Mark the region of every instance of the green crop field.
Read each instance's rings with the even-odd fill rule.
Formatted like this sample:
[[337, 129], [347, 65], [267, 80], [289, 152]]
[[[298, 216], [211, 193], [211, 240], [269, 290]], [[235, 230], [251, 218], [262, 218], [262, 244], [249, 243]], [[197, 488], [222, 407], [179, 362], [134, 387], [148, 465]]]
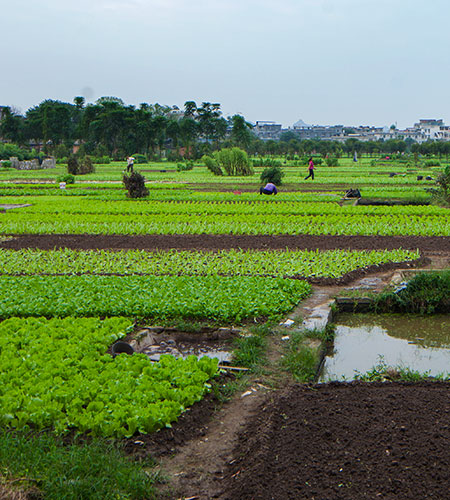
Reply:
[[[365, 157], [356, 164], [344, 157], [338, 167], [318, 166], [314, 182], [304, 180], [306, 167], [289, 160], [283, 167], [286, 175], [276, 197], [259, 196], [261, 167], [256, 167], [253, 177], [216, 177], [198, 162], [193, 170], [178, 172], [175, 163], [161, 162], [134, 166], [146, 177], [149, 197], [136, 200], [128, 199], [121, 181], [124, 163], [97, 165], [95, 173], [75, 177], [75, 183], [60, 190], [57, 178], [67, 170], [62, 164], [51, 170], [21, 171], [0, 168], [0, 426], [8, 432], [48, 429], [54, 435], [76, 434], [98, 438], [124, 438], [152, 432], [172, 424], [184, 411], [207, 394], [218, 372], [216, 359], [190, 357], [185, 360], [168, 355], [155, 364], [144, 354], [110, 356], [107, 348], [139, 325], [199, 322], [216, 327], [278, 322], [313, 291], [309, 282], [319, 279], [341, 279], [351, 272], [369, 270], [385, 264], [416, 261], [423, 255], [413, 246], [391, 250], [318, 249], [232, 249], [193, 247], [186, 251], [171, 247], [136, 249], [129, 237], [135, 235], [198, 236], [200, 242], [205, 235], [254, 237], [283, 235], [378, 236], [450, 236], [450, 209], [430, 204], [432, 181], [417, 181], [417, 175], [436, 177], [440, 167], [425, 167], [423, 162], [388, 162]], [[131, 242], [118, 249], [106, 246], [89, 250], [58, 246], [44, 251], [32, 246], [6, 248], [10, 242], [39, 235], [43, 241], [66, 234], [88, 239], [94, 235], [115, 236]], [[365, 199], [381, 203], [395, 201], [396, 205], [358, 205], [342, 199], [347, 188], [359, 188]], [[237, 343], [259, 353], [264, 343], [260, 337], [242, 338]], [[10, 209], [9, 204], [26, 206]]]

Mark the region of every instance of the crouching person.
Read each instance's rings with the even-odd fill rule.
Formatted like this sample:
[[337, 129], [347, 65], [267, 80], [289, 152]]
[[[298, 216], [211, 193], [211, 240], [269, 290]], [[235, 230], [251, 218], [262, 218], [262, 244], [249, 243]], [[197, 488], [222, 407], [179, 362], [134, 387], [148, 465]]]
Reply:
[[260, 188], [260, 194], [272, 195], [272, 194], [276, 195], [277, 194], [277, 190], [276, 186], [272, 183], [268, 182], [265, 186]]

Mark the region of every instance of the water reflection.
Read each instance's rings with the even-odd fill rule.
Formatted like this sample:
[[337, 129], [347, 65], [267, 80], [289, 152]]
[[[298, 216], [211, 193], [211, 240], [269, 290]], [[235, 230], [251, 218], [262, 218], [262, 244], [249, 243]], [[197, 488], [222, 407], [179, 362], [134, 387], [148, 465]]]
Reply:
[[326, 357], [321, 380], [353, 380], [356, 371], [363, 373], [367, 372], [377, 364], [381, 355], [388, 366], [402, 367], [421, 372], [428, 372], [432, 375], [445, 374], [450, 373], [450, 315], [423, 316], [408, 315], [342, 314], [338, 316], [333, 352]]

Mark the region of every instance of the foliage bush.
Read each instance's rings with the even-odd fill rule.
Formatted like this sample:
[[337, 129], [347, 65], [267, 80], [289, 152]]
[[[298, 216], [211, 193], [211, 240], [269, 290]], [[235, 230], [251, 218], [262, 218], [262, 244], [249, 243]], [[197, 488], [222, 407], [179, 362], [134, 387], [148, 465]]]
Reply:
[[210, 156], [206, 155], [204, 155], [201, 159], [201, 160], [205, 165], [214, 175], [218, 176], [222, 176], [223, 172], [219, 165], [218, 165], [216, 160]]
[[95, 172], [94, 165], [90, 157], [86, 156], [81, 158], [77, 158], [73, 156], [68, 159], [68, 173], [74, 175], [82, 175]]
[[1, 160], [0, 166], [4, 168], [11, 168], [11, 162], [8, 160], [3, 160], [2, 162]]
[[92, 157], [92, 162], [95, 164], [110, 164], [110, 160], [109, 156], [105, 155], [105, 156]]
[[450, 205], [450, 166], [448, 166], [437, 176], [436, 181], [437, 188], [425, 189], [433, 196], [433, 201], [437, 204], [446, 205]]
[[75, 179], [74, 175], [68, 173], [66, 174], [65, 174], [58, 176], [56, 180], [59, 184], [59, 182], [64, 182], [67, 184], [73, 184], [75, 183]]
[[274, 184], [278, 186], [282, 184], [282, 178], [283, 178], [285, 174], [280, 167], [276, 166], [272, 166], [272, 167], [267, 168], [262, 172], [260, 177], [261, 181], [261, 182], [265, 183], [269, 182]]
[[260, 157], [262, 158], [254, 158], [252, 161], [253, 166], [256, 167], [281, 167], [282, 164], [280, 160], [275, 159], [271, 158], [264, 158]]
[[440, 166], [440, 162], [436, 159], [432, 159], [430, 160], [426, 160], [423, 162], [423, 166], [426, 167]]
[[136, 153], [132, 155], [135, 159], [135, 162], [138, 164], [143, 164], [148, 163], [148, 157], [142, 154]]
[[127, 195], [130, 198], [142, 198], [148, 196], [149, 192], [145, 185], [145, 179], [143, 175], [136, 171], [133, 171], [130, 175], [124, 174], [123, 177], [123, 183], [128, 192]]
[[78, 170], [79, 166], [78, 165], [78, 161], [76, 157], [73, 156], [68, 159], [68, 167], [67, 165], [68, 172], [69, 174], [76, 175], [78, 174]]
[[[25, 150], [14, 144], [8, 143], [4, 144], [0, 143], [0, 160], [8, 160], [12, 157], [18, 157], [19, 161], [31, 159], [33, 156], [32, 152]], [[33, 155], [36, 156], [36, 153]]]
[[191, 160], [189, 160], [185, 162], [181, 162], [177, 163], [177, 170], [178, 172], [185, 171], [193, 170], [194, 164], [195, 163]]
[[237, 147], [226, 148], [214, 153], [214, 157], [221, 168], [223, 168], [228, 176], [246, 176], [253, 175], [254, 171], [252, 166], [245, 151]]
[[442, 313], [446, 313], [450, 312], [450, 270], [443, 272], [425, 272], [418, 274], [408, 282], [406, 286], [400, 290], [387, 292], [380, 295], [376, 300], [376, 309], [385, 312], [407, 312], [425, 314]]
[[337, 157], [333, 157], [329, 156], [331, 157], [326, 158], [326, 163], [328, 167], [335, 167], [339, 165], [339, 162]]

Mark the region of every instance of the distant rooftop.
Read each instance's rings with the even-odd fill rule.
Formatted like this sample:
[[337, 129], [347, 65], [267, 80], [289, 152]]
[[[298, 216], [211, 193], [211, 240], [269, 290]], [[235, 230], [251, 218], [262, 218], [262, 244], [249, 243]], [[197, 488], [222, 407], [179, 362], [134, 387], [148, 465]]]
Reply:
[[299, 128], [307, 128], [312, 126], [306, 123], [301, 119], [300, 119], [292, 125], [294, 126], [292, 127]]

